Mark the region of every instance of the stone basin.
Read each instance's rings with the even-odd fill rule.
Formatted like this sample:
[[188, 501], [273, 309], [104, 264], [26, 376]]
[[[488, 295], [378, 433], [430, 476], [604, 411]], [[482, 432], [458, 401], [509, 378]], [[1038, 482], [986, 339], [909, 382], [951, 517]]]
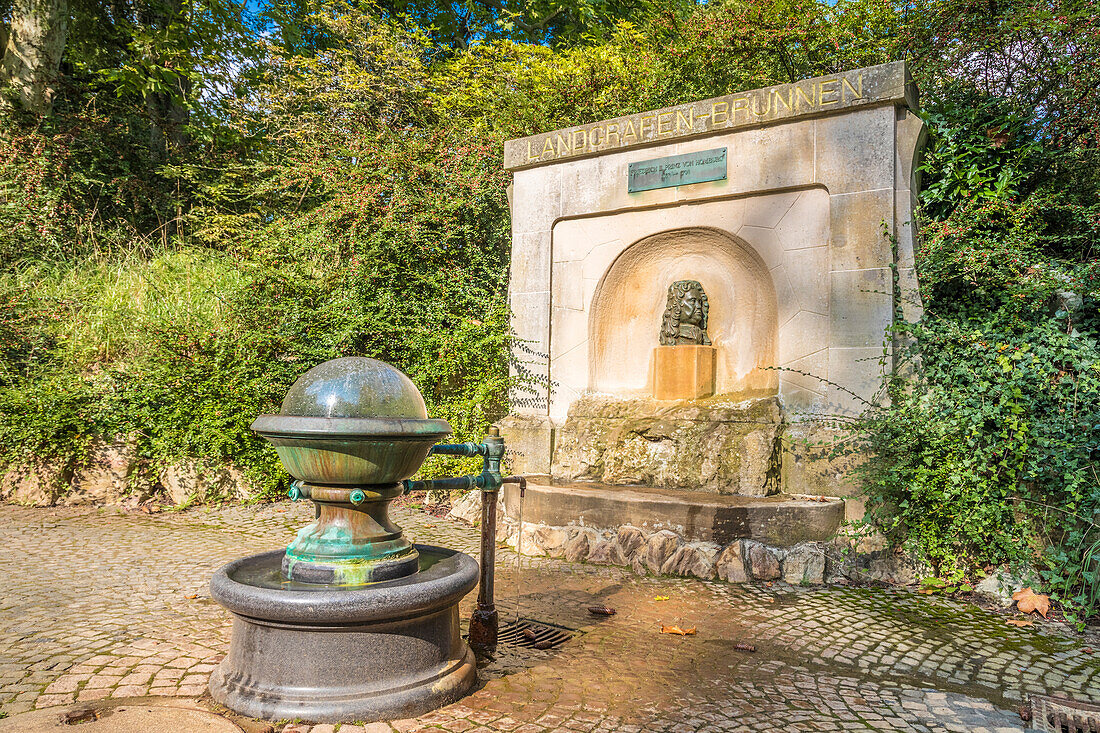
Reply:
[[460, 635], [458, 602], [477, 585], [478, 565], [470, 556], [445, 548], [417, 545], [422, 570], [409, 576], [365, 586], [344, 588], [288, 582], [281, 587], [270, 580], [279, 576], [283, 554], [281, 550], [241, 558], [216, 572], [210, 586], [213, 598], [234, 615], [230, 652], [212, 674], [208, 687], [216, 700], [239, 713], [268, 720], [361, 721], [413, 717], [460, 699], [477, 679], [474, 657]]
[[388, 515], [389, 504], [407, 489], [402, 481], [416, 472], [434, 444], [452, 431], [446, 421], [428, 419], [424, 400], [413, 382], [395, 367], [368, 357], [345, 357], [312, 367], [291, 386], [277, 415], [260, 415], [252, 429], [272, 444], [294, 482], [289, 493], [292, 499], [309, 499], [315, 506], [315, 521], [300, 529], [288, 548], [243, 558], [225, 566], [211, 579], [211, 596], [234, 616], [229, 653], [212, 673], [208, 687], [215, 700], [242, 714], [270, 720], [297, 719], [326, 722], [371, 721], [412, 717], [458, 700], [476, 681], [475, 658], [459, 633], [458, 603], [478, 583], [478, 563], [455, 550], [412, 544]]
[[[758, 497], [669, 490], [656, 487], [561, 481], [545, 476], [528, 477], [522, 516], [525, 522], [556, 526], [578, 525], [600, 529], [616, 529], [626, 525], [653, 530], [669, 529], [687, 540], [726, 544], [737, 539], [751, 539], [773, 546], [792, 546], [803, 542], [827, 540], [834, 536], [844, 518], [844, 499], [829, 497], [806, 498], [787, 494]], [[515, 520], [519, 513], [519, 491], [506, 485], [504, 495], [507, 516]]]

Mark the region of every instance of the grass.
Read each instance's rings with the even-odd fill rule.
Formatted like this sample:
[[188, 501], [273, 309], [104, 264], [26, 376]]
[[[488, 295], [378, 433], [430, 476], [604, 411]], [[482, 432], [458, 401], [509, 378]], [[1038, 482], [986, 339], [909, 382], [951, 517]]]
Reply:
[[55, 321], [51, 332], [75, 363], [87, 367], [95, 363], [125, 360], [143, 347], [148, 332], [172, 325], [201, 331], [222, 325], [227, 310], [226, 299], [248, 282], [234, 260], [218, 253], [189, 250], [164, 252], [148, 259], [135, 256], [118, 261], [34, 262], [0, 275], [0, 293], [22, 293], [24, 300], [38, 307], [47, 319]]

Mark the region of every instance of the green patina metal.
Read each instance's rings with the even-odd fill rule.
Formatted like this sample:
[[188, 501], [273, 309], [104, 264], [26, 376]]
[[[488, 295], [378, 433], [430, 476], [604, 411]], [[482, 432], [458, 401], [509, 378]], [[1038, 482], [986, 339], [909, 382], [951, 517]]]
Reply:
[[727, 148], [717, 148], [708, 150], [631, 163], [628, 167], [628, 192], [632, 193], [690, 184], [727, 179]]
[[[422, 397], [409, 379], [394, 367], [371, 358], [344, 358], [322, 364], [303, 375], [289, 390], [280, 415], [261, 415], [251, 427], [274, 446], [285, 469], [296, 479], [287, 494], [293, 500], [311, 499], [316, 508], [316, 520], [300, 530], [285, 551], [282, 572], [290, 581], [355, 586], [412, 574], [419, 568], [418, 552], [388, 516], [389, 505], [398, 495], [413, 489], [479, 488], [484, 491], [498, 491], [502, 483], [500, 467], [504, 452], [504, 440], [493, 430], [483, 443], [433, 445], [452, 431], [447, 421], [427, 419]], [[446, 455], [483, 456], [483, 468], [480, 474], [430, 481], [408, 481], [430, 452]]]
[[505, 450], [504, 443], [496, 428], [491, 428], [483, 443], [441, 444], [433, 446], [429, 452], [438, 455], [449, 455], [469, 457], [483, 456], [483, 466], [480, 474], [424, 481], [404, 481], [406, 492], [414, 490], [456, 490], [477, 488], [483, 491], [498, 491], [504, 482], [500, 469]]

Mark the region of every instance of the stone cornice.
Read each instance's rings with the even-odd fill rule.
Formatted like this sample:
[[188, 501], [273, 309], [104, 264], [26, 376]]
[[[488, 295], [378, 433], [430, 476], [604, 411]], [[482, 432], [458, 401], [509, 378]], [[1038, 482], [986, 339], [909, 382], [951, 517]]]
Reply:
[[857, 109], [888, 104], [917, 109], [917, 91], [909, 76], [905, 62], [894, 62], [786, 84], [737, 93], [507, 141], [505, 145], [505, 169], [516, 170], [668, 142], [700, 138], [739, 129], [792, 121], [796, 119], [843, 113]]

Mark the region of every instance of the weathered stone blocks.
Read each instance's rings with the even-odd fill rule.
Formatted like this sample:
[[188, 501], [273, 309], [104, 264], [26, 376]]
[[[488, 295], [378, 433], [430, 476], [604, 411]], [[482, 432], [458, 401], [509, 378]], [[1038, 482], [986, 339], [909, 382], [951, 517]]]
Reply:
[[777, 398], [765, 398], [732, 404], [718, 399], [670, 405], [648, 400], [621, 400], [588, 396], [573, 403], [568, 420], [558, 431], [552, 473], [562, 479], [595, 481], [611, 484], [634, 484], [727, 494], [762, 496], [777, 493], [779, 480], [779, 439], [783, 425]]
[[825, 552], [821, 547], [815, 544], [806, 543], [787, 550], [783, 559], [782, 568], [782, 575], [784, 582], [794, 585], [814, 585], [823, 583], [826, 561]]
[[133, 442], [122, 438], [110, 443], [96, 441], [86, 460], [82, 461], [74, 472], [69, 489], [61, 500], [66, 505], [102, 503], [118, 503], [130, 487], [131, 474], [136, 467]]
[[[790, 549], [772, 547], [752, 540], [736, 540], [726, 545], [704, 541], [687, 541], [678, 533], [668, 529], [654, 531], [627, 525], [609, 531], [577, 525], [559, 527], [523, 522], [522, 554], [535, 557], [548, 556], [575, 562], [627, 566], [642, 574], [661, 574], [739, 582], [783, 580], [793, 584], [820, 584], [826, 576], [828, 558], [823, 542], [807, 542]], [[519, 534], [517, 522], [503, 515], [498, 527], [497, 539], [515, 548]], [[480, 492], [475, 490], [455, 503], [456, 508], [463, 506], [474, 497], [480, 499]], [[469, 512], [451, 512], [450, 517], [473, 524]]]
[[8, 466], [0, 480], [0, 500], [16, 503], [40, 506], [52, 506], [72, 476], [72, 470], [68, 462], [37, 460]]
[[661, 572], [663, 567], [679, 548], [682, 542], [681, 538], [674, 532], [667, 530], [662, 530], [653, 534], [648, 538], [644, 553], [639, 553], [632, 563], [636, 571], [646, 571], [656, 574]]
[[170, 499], [177, 505], [190, 501], [206, 501], [225, 498], [246, 499], [250, 497], [252, 492], [250, 483], [242, 471], [234, 465], [208, 467], [193, 461], [184, 460], [161, 469], [158, 473], [158, 480]]
[[753, 579], [763, 581], [771, 581], [781, 578], [780, 555], [779, 551], [756, 542], [748, 541], [744, 543], [747, 549], [747, 555], [749, 562], [749, 571]]
[[615, 540], [611, 539], [606, 539], [599, 542], [591, 551], [587, 559], [588, 562], [596, 564], [603, 564], [624, 566], [630, 563]]
[[729, 582], [741, 583], [748, 582], [749, 578], [743, 554], [741, 541], [734, 541], [722, 550], [715, 558], [715, 565], [717, 574], [720, 579]]
[[691, 543], [679, 547], [675, 552], [661, 567], [661, 574], [691, 576], [706, 580], [714, 579], [717, 574], [714, 559], [721, 548], [713, 543]]
[[615, 542], [623, 556], [628, 562], [632, 560], [639, 550], [641, 548], [646, 545], [646, 533], [642, 530], [636, 527], [625, 525], [620, 527], [617, 533]]
[[586, 560], [599, 541], [599, 536], [595, 530], [587, 528], [579, 528], [570, 539], [565, 542], [563, 555], [566, 560], [573, 562], [578, 562]]

